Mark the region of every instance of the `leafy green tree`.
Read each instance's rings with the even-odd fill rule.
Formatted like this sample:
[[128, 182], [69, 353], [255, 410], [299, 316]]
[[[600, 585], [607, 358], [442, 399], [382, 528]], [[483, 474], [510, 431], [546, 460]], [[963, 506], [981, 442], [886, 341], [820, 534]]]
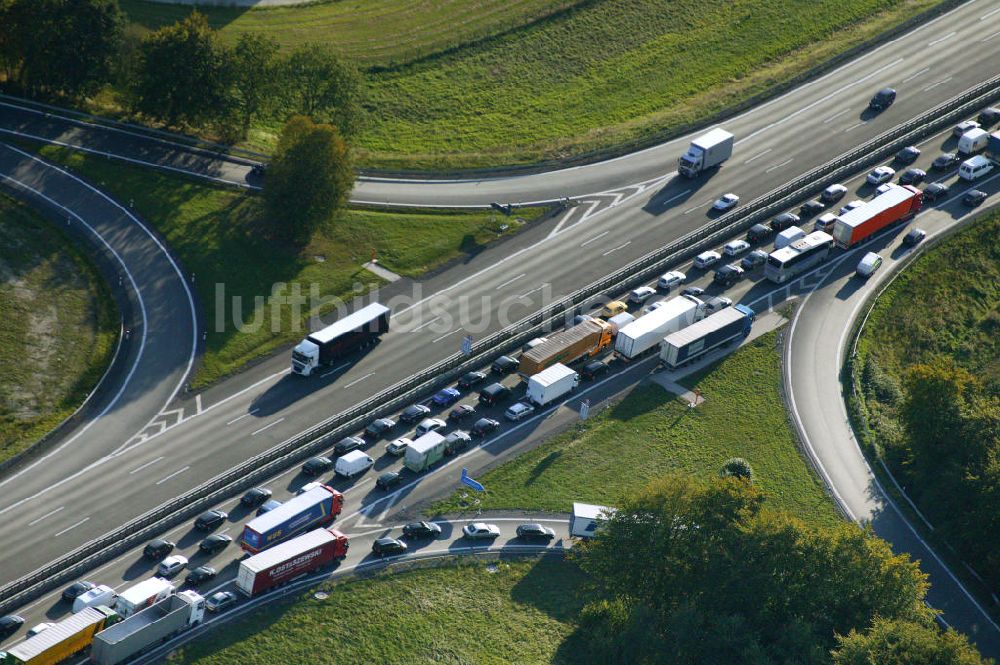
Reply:
[[149, 117], [161, 119], [170, 124], [186, 123], [197, 125], [218, 120], [226, 115], [227, 105], [226, 75], [228, 64], [225, 50], [221, 48], [204, 15], [195, 11], [183, 20], [155, 31], [146, 37], [140, 47], [132, 89], [132, 105], [135, 110]]
[[315, 120], [333, 124], [346, 136], [354, 135], [359, 125], [361, 88], [362, 79], [356, 68], [345, 61], [328, 46], [319, 44], [306, 44], [295, 49], [283, 63], [280, 79], [286, 106], [292, 113], [309, 116]]
[[832, 653], [834, 665], [986, 665], [991, 662], [983, 658], [964, 636], [949, 628], [943, 631], [926, 622], [890, 620], [878, 618], [869, 629], [863, 632], [852, 631], [846, 636], [837, 636], [838, 646]]
[[306, 243], [319, 226], [331, 219], [335, 211], [346, 203], [353, 185], [354, 177], [348, 148], [336, 127], [326, 124], [315, 124], [307, 117], [295, 116], [284, 127], [276, 152], [269, 164], [264, 186], [264, 195], [269, 219], [276, 237], [298, 243]]
[[242, 33], [228, 55], [230, 93], [229, 98], [229, 109], [235, 118], [239, 137], [245, 137], [253, 121], [264, 116], [274, 104], [275, 98], [278, 91], [276, 65], [277, 43], [268, 38], [248, 33]]
[[916, 364], [909, 369], [904, 383], [905, 397], [901, 411], [904, 424], [911, 438], [914, 455], [933, 467], [939, 463], [943, 454], [953, 450], [962, 428], [962, 411], [965, 405], [967, 392], [976, 382], [974, 377], [952, 362], [940, 361], [933, 364]]
[[742, 458], [734, 457], [726, 460], [723, 464], [720, 470], [720, 477], [735, 477], [753, 483], [754, 478], [752, 468], [749, 462]]

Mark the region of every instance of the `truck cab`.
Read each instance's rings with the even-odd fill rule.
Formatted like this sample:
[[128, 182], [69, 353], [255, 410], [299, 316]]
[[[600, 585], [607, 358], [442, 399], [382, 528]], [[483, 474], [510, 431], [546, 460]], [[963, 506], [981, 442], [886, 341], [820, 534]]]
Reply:
[[307, 338], [302, 340], [293, 350], [292, 355], [292, 368], [294, 373], [305, 376], [309, 376], [319, 365], [319, 346], [311, 341]]

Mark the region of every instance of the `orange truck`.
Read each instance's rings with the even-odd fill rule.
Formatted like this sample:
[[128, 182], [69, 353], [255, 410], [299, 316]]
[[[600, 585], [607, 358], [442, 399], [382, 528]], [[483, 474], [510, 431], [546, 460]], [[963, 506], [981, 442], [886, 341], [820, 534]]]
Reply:
[[549, 336], [545, 342], [534, 347], [521, 355], [518, 371], [523, 376], [530, 377], [557, 363], [568, 364], [586, 355], [593, 356], [610, 346], [614, 337], [614, 328], [606, 322], [599, 320], [589, 320]]
[[34, 636], [9, 648], [6, 652], [0, 651], [0, 662], [4, 665], [54, 665], [86, 651], [92, 644], [95, 634], [118, 622], [119, 616], [115, 611], [103, 606], [86, 608], [51, 626]]

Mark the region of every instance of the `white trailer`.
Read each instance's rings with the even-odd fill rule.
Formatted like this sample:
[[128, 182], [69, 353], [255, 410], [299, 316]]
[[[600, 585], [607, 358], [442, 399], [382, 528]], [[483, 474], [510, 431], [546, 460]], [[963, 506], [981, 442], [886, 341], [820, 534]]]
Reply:
[[114, 608], [121, 617], [125, 618], [173, 594], [176, 588], [167, 580], [159, 577], [153, 577], [130, 587], [119, 595]]
[[574, 502], [570, 528], [570, 537], [587, 538], [593, 537], [603, 522], [615, 513], [615, 509], [603, 506]]
[[697, 299], [680, 296], [667, 301], [664, 305], [638, 318], [633, 322], [619, 329], [615, 342], [615, 351], [618, 356], [627, 359], [632, 359], [657, 346], [664, 337], [693, 323], [699, 316]]
[[530, 377], [527, 383], [526, 398], [538, 406], [542, 407], [573, 391], [578, 386], [580, 379], [579, 374], [565, 365], [558, 363]]
[[682, 175], [691, 178], [714, 167], [719, 165], [731, 156], [734, 144], [734, 135], [720, 128], [716, 128], [692, 141], [688, 151], [679, 159], [678, 172]]

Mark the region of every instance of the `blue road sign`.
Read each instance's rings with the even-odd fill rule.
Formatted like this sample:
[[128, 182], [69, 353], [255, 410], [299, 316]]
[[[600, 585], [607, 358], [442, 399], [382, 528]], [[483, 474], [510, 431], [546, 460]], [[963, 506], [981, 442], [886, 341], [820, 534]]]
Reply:
[[469, 487], [478, 492], [484, 492], [485, 490], [484, 486], [469, 476], [466, 468], [463, 468], [461, 475], [461, 483]]

